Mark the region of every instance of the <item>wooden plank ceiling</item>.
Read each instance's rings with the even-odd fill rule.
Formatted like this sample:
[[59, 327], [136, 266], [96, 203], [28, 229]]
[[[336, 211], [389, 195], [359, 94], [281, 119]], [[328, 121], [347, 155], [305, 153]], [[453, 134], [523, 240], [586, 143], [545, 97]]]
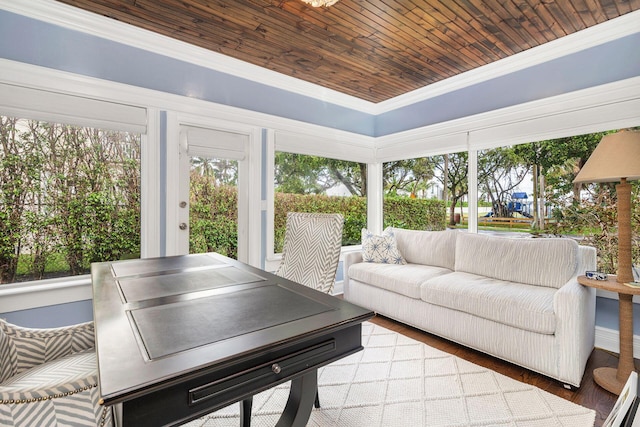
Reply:
[[365, 100], [377, 103], [445, 79], [636, 10], [640, 9], [640, 0], [342, 0], [330, 7], [313, 8], [298, 0], [58, 0], [65, 3], [266, 68]]

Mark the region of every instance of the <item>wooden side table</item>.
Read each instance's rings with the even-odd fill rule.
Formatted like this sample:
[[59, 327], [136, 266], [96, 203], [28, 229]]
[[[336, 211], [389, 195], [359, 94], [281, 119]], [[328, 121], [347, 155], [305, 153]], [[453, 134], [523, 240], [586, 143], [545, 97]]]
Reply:
[[619, 360], [617, 369], [613, 368], [605, 367], [598, 368], [594, 370], [594, 379], [596, 383], [605, 389], [617, 395], [621, 392], [630, 374], [635, 368], [633, 354], [633, 295], [640, 295], [640, 288], [632, 288], [616, 281], [616, 276], [609, 275], [607, 280], [600, 281], [586, 278], [586, 276], [579, 276], [577, 281], [581, 284], [590, 287], [617, 293], [619, 298], [619, 343], [620, 347]]

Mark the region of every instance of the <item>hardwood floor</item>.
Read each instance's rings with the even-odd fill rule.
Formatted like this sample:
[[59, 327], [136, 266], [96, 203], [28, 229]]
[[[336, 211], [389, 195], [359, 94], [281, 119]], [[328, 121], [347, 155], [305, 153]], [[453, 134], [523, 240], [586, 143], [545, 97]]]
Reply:
[[595, 349], [588, 360], [581, 387], [577, 390], [573, 391], [565, 389], [559, 382], [526, 369], [427, 333], [390, 319], [377, 315], [371, 322], [404, 335], [438, 349], [455, 355], [476, 364], [495, 371], [512, 378], [532, 385], [580, 405], [596, 410], [595, 427], [601, 427], [618, 397], [612, 394], [595, 384], [593, 380], [593, 368], [607, 366], [616, 367], [618, 360], [617, 356], [601, 349]]

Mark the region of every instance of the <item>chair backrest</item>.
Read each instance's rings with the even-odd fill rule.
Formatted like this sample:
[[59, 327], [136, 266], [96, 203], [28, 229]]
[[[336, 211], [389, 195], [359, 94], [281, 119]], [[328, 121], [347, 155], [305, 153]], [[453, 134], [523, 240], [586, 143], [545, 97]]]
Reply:
[[92, 321], [74, 325], [54, 328], [31, 328], [23, 327], [9, 323], [3, 319], [0, 319], [0, 383], [12, 376], [20, 373], [39, 365], [58, 358], [94, 347], [94, 325]]
[[[12, 346], [11, 338], [5, 333], [3, 328], [0, 326], [0, 384], [15, 374], [15, 364], [12, 360], [12, 354], [11, 350]], [[0, 323], [4, 322], [4, 320], [0, 318]]]
[[285, 235], [281, 262], [275, 274], [285, 278], [326, 293], [332, 293], [342, 244], [343, 216], [339, 214], [301, 213], [289, 212], [287, 216]]

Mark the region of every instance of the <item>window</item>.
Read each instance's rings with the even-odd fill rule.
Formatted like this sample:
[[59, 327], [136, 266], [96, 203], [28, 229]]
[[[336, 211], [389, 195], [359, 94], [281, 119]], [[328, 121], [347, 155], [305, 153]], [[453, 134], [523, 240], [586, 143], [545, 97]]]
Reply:
[[361, 229], [366, 227], [366, 207], [367, 165], [363, 163], [279, 151], [275, 153], [274, 172], [274, 253], [282, 252], [287, 212], [307, 212], [340, 213], [344, 215], [343, 246], [358, 245], [361, 240]]
[[125, 132], [0, 116], [0, 283], [6, 283], [88, 273], [91, 262], [140, 257], [140, 161], [141, 137], [139, 133]]
[[445, 222], [445, 206], [443, 198], [442, 186], [437, 179], [443, 175], [437, 172], [442, 169], [442, 156], [420, 158], [401, 160], [384, 163], [383, 168], [383, 186], [384, 190], [383, 213], [383, 227], [391, 226], [401, 228], [421, 230], [439, 230], [444, 228]]

